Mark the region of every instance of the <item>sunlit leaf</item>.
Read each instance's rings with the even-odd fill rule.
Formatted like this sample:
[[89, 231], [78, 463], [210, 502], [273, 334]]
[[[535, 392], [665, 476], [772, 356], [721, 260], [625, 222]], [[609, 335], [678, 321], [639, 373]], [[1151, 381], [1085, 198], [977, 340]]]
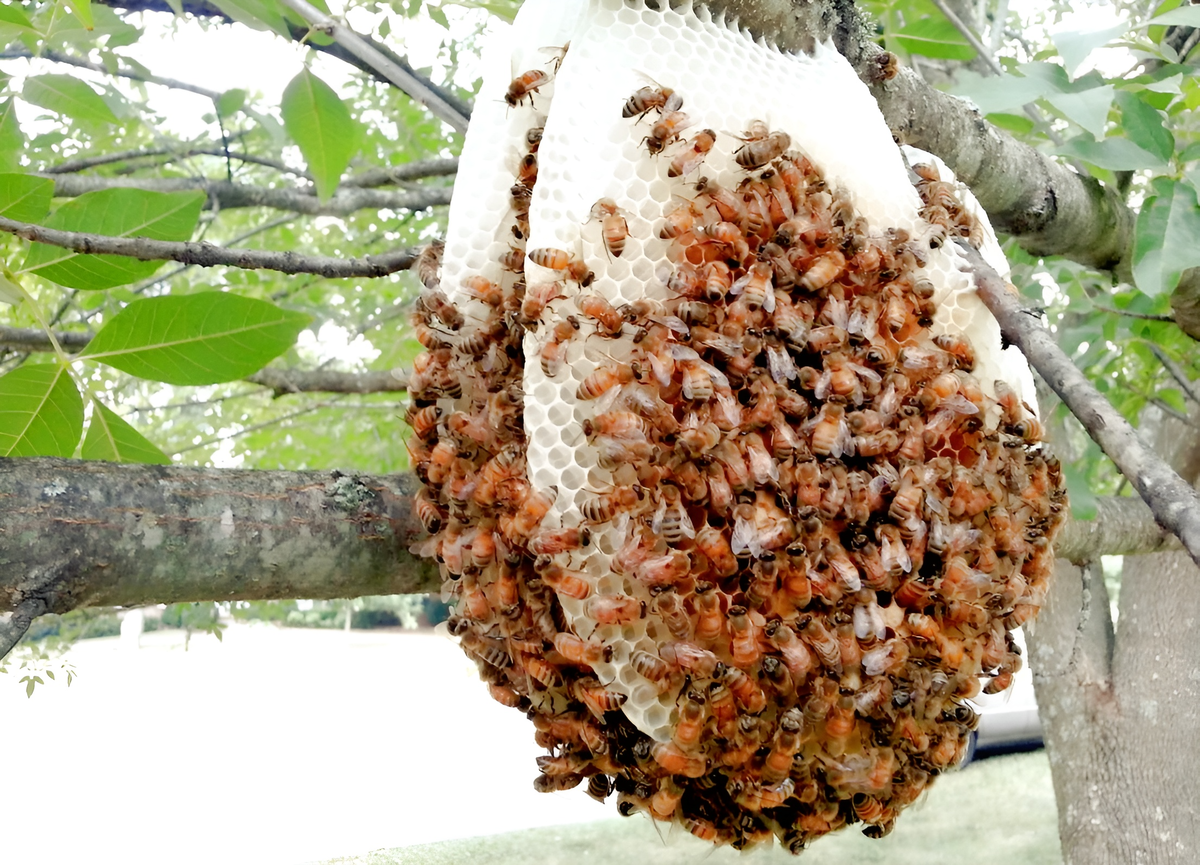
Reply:
[[1200, 265], [1200, 207], [1194, 187], [1185, 182], [1178, 182], [1166, 177], [1157, 177], [1152, 183], [1154, 195], [1146, 199], [1137, 217], [1133, 254], [1133, 276], [1138, 288], [1151, 297], [1174, 290], [1183, 271]]
[[1193, 27], [1200, 27], [1200, 6], [1188, 5], [1179, 7], [1156, 17], [1147, 22], [1147, 26], [1178, 25]]
[[351, 158], [359, 149], [360, 130], [346, 106], [331, 88], [306, 68], [289, 83], [283, 94], [281, 111], [287, 131], [299, 146], [314, 180], [319, 198], [323, 200], [332, 195]]
[[1175, 150], [1174, 136], [1165, 128], [1162, 114], [1146, 102], [1137, 93], [1122, 91], [1117, 98], [1122, 114], [1122, 129], [1130, 140], [1145, 150], [1158, 156], [1165, 162], [1169, 161]]
[[7, 170], [19, 167], [21, 151], [25, 148], [25, 138], [20, 128], [15, 109], [15, 100], [11, 98], [0, 102], [0, 170]]
[[1048, 102], [1060, 111], [1068, 118], [1098, 138], [1104, 138], [1108, 115], [1115, 93], [1114, 87], [1109, 85], [1076, 92], [1050, 94], [1045, 97]]
[[228, 117], [242, 108], [245, 103], [247, 96], [247, 92], [243, 89], [230, 89], [221, 94], [216, 103], [217, 112], [222, 117]]
[[0, 25], [6, 25], [21, 31], [38, 32], [20, 5], [13, 3], [9, 3], [0, 6]]
[[918, 20], [902, 28], [894, 34], [895, 40], [909, 53], [942, 59], [965, 60], [973, 59], [976, 53], [954, 26], [944, 18], [927, 17]]
[[1148, 169], [1164, 170], [1167, 166], [1160, 157], [1141, 148], [1128, 139], [1119, 137], [1111, 137], [1101, 141], [1095, 141], [1089, 136], [1081, 136], [1066, 142], [1056, 150], [1058, 154], [1069, 157], [1075, 157], [1091, 163], [1097, 167], [1114, 171]]
[[1079, 68], [1093, 51], [1125, 33], [1129, 28], [1128, 22], [1122, 22], [1106, 28], [1088, 31], [1066, 30], [1051, 35], [1051, 39], [1062, 57], [1069, 74], [1073, 77]]
[[[118, 188], [88, 193], [64, 204], [44, 223], [51, 228], [119, 237], [141, 236], [164, 241], [190, 240], [206, 197], [203, 192], [164, 193]], [[124, 256], [104, 255], [83, 255], [58, 247], [34, 243], [22, 268], [65, 286], [81, 289], [102, 289], [125, 284], [147, 277], [162, 265], [160, 261], [142, 261]]]
[[170, 458], [114, 412], [93, 398], [93, 412], [81, 449], [82, 459], [170, 465]]
[[289, 31], [278, 3], [273, 0], [212, 0], [213, 5], [235, 21], [257, 30], [270, 30], [281, 36], [289, 37]]
[[24, 365], [0, 377], [0, 456], [32, 457], [37, 456], [70, 457], [78, 444], [83, 424], [83, 402], [67, 368], [59, 363]]
[[222, 292], [204, 292], [190, 295], [158, 297], [136, 300], [109, 321], [89, 344], [81, 356], [103, 362], [141, 378], [181, 385], [201, 385], [236, 380], [256, 371], [291, 346], [302, 329], [310, 322], [310, 316], [280, 308], [267, 302]]
[[67, 4], [73, 13], [84, 27], [89, 31], [94, 30], [95, 24], [91, 6], [91, 0], [66, 0]]
[[954, 94], [971, 99], [984, 115], [1018, 109], [1030, 102], [1053, 93], [1061, 92], [1057, 83], [1043, 78], [1010, 73], [1000, 76], [983, 76], [965, 69], [958, 73], [958, 82], [951, 90]]
[[47, 74], [27, 78], [22, 93], [22, 98], [28, 102], [59, 114], [63, 114], [83, 123], [110, 124], [117, 123], [118, 119], [99, 94], [83, 81], [73, 76], [56, 74]]
[[0, 174], [0, 215], [10, 219], [25, 222], [40, 222], [48, 213], [55, 184], [52, 179], [23, 174]]

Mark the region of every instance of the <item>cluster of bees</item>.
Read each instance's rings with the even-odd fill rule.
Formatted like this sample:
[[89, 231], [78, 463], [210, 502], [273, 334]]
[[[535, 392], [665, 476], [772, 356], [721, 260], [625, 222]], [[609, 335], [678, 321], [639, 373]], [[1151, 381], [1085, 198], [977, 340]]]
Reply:
[[[619, 811], [678, 823], [702, 839], [744, 848], [777, 838], [792, 852], [849, 823], [881, 838], [936, 775], [958, 763], [977, 718], [966, 700], [1007, 687], [1022, 661], [1011, 634], [1041, 604], [1052, 567], [1051, 539], [1066, 511], [1059, 463], [1037, 447], [1041, 425], [1003, 381], [986, 388], [974, 377], [975, 353], [964, 335], [932, 335], [934, 286], [921, 275], [932, 250], [956, 237], [978, 243], [981, 230], [933, 166], [914, 166], [929, 230], [917, 238], [899, 229], [876, 235], [784, 133], [752, 121], [734, 155], [741, 177], [724, 185], [701, 175], [718, 134], [708, 128], [683, 139], [690, 125], [679, 94], [648, 86], [631, 95], [622, 116], [648, 123], [645, 158], [666, 160], [681, 189], [656, 229], [672, 263], [648, 298], [617, 307], [589, 289], [593, 276], [581, 258], [555, 248], [524, 249], [541, 129], [530, 129], [512, 195], [512, 248], [500, 262], [508, 275], [498, 282], [471, 276], [461, 288], [471, 299], [467, 316], [438, 287], [438, 248], [428, 250], [417, 267], [425, 287], [413, 324], [425, 348], [412, 375], [409, 454], [424, 487], [415, 501], [457, 612], [450, 624], [498, 702], [527, 712], [548, 755], [539, 759], [538, 790], [563, 790], [582, 784], [598, 800], [616, 793]], [[579, 382], [576, 398], [588, 408], [581, 429], [613, 483], [583, 501], [579, 526], [542, 526], [556, 493], [531, 486], [525, 454], [523, 368], [535, 362], [548, 378], [566, 375], [568, 344], [612, 341], [611, 357]], [[656, 621], [657, 644], [622, 654], [641, 679], [674, 704], [668, 741], [645, 735], [622, 711], [629, 694], [596, 674], [621, 647], [570, 626], [563, 603], [580, 604], [599, 627]], [[610, 562], [625, 591], [600, 593], [593, 575], [569, 566], [604, 531], [617, 533]], [[609, 257], [622, 256], [631, 225], [613, 199], [600, 199], [592, 210]], [[549, 78], [540, 71], [515, 78], [505, 99], [516, 108]], [[525, 257], [558, 278], [526, 286]], [[538, 358], [523, 356], [525, 331], [537, 332]], [[571, 282], [571, 315], [551, 315]]]

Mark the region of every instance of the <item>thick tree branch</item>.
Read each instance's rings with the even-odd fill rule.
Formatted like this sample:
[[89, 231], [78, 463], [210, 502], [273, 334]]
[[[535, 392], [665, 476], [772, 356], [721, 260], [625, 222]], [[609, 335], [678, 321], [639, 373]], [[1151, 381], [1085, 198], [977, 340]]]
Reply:
[[54, 175], [56, 197], [76, 197], [96, 190], [112, 188], [131, 188], [165, 192], [200, 190], [205, 192], [209, 199], [205, 206], [211, 209], [214, 202], [222, 209], [249, 207], [267, 207], [310, 215], [344, 216], [362, 209], [417, 210], [449, 203], [453, 187], [423, 187], [419, 189], [393, 192], [362, 188], [342, 188], [322, 203], [313, 192], [306, 190], [261, 187], [201, 178], [112, 178], [77, 175]]
[[[0, 611], [14, 611], [26, 602], [41, 600], [47, 612], [62, 613], [82, 606], [124, 606], [209, 600], [354, 597], [361, 595], [436, 591], [440, 582], [433, 563], [411, 557], [406, 550], [424, 533], [411, 507], [417, 484], [411, 476], [363, 476], [328, 472], [266, 472], [132, 465], [52, 459], [0, 459]], [[1140, 552], [1161, 548], [1163, 537], [1146, 511], [1127, 501], [1101, 502], [1100, 514], [1093, 524], [1069, 524], [1058, 547], [1064, 558]], [[1136, 527], [1113, 533], [1115, 522]]]
[[433, 591], [440, 585], [434, 564], [413, 558], [406, 550], [422, 533], [411, 506], [416, 481], [407, 476], [365, 477], [337, 472], [262, 472], [132, 465], [51, 459], [0, 459], [0, 610], [22, 610], [22, 605], [41, 602], [45, 612], [62, 613], [78, 607], [265, 598], [329, 598]]
[[1194, 489], [1177, 474], [1141, 440], [1131, 425], [1104, 398], [1061, 350], [1036, 316], [1022, 307], [1016, 294], [1010, 292], [1007, 282], [992, 269], [973, 248], [961, 243], [975, 276], [980, 297], [999, 322], [1004, 338], [1019, 347], [1029, 362], [1054, 390], [1146, 502], [1159, 523], [1179, 537], [1190, 556], [1200, 564], [1200, 499]]
[[831, 38], [872, 92], [891, 130], [903, 142], [926, 150], [942, 158], [977, 197], [997, 229], [1015, 236], [1025, 249], [1036, 255], [1061, 255], [1091, 267], [1112, 271], [1128, 282], [1134, 217], [1117, 191], [1108, 189], [1092, 178], [1084, 177], [992, 126], [963, 101], [934, 89], [908, 69], [892, 80], [879, 81], [877, 60], [882, 51], [851, 0], [804, 2], [797, 0], [705, 0], [705, 5], [738, 20], [740, 25], [790, 51], [809, 50], [814, 40]]
[[452, 175], [457, 172], [459, 161], [457, 157], [448, 157], [417, 160], [388, 168], [379, 167], [372, 168], [346, 178], [342, 182], [343, 187], [375, 188], [380, 186], [398, 184], [427, 177]]
[[170, 242], [141, 237], [116, 237], [52, 229], [0, 217], [0, 230], [28, 240], [68, 249], [81, 254], [116, 254], [145, 261], [152, 260], [174, 261], [202, 267], [231, 266], [250, 270], [262, 269], [291, 274], [306, 273], [331, 278], [380, 277], [410, 268], [420, 250], [403, 249], [362, 258], [337, 258], [305, 255], [288, 251], [258, 250], [219, 247], [205, 242]]
[[[242, 380], [269, 388], [278, 396], [293, 393], [310, 393], [314, 392], [358, 394], [402, 392], [407, 389], [409, 372], [403, 369], [351, 373], [326, 370], [309, 370], [267, 367]], [[0, 326], [0, 351], [28, 352], [53, 352], [53, 343], [42, 329], [25, 329]], [[54, 335], [62, 349], [72, 352], [82, 351], [92, 339], [92, 334], [75, 331], [55, 331]]]

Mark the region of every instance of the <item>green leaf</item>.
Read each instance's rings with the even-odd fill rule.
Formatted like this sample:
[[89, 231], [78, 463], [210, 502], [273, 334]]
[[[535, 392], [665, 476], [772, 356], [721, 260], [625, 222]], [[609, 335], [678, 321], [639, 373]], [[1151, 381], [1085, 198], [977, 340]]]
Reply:
[[1026, 104], [1062, 90], [1057, 83], [1044, 78], [1011, 73], [1000, 76], [983, 76], [966, 69], [957, 72], [958, 83], [951, 90], [953, 94], [968, 98], [975, 103], [984, 115], [1009, 111], [1020, 108]]
[[114, 124], [119, 121], [98, 93], [80, 79], [67, 75], [47, 74], [27, 78], [21, 95], [26, 101], [54, 112], [67, 115], [83, 123]]
[[1200, 266], [1200, 210], [1195, 189], [1189, 184], [1158, 176], [1152, 182], [1154, 195], [1146, 199], [1137, 217], [1132, 261], [1134, 281], [1138, 288], [1151, 297], [1174, 290], [1183, 271], [1191, 267]]
[[212, 0], [213, 4], [232, 19], [256, 30], [270, 30], [286, 38], [290, 38], [290, 33], [278, 3], [273, 0]]
[[1076, 157], [1104, 169], [1116, 171], [1125, 170], [1153, 169], [1161, 171], [1168, 167], [1158, 156], [1139, 147], [1127, 138], [1111, 137], [1101, 141], [1094, 141], [1090, 135], [1077, 137], [1066, 142], [1056, 150], [1058, 154], [1069, 157]]
[[[108, 189], [85, 194], [63, 205], [45, 223], [47, 227], [119, 237], [141, 236], [164, 241], [190, 240], [206, 197], [203, 192], [163, 193], [132, 189]], [[104, 289], [133, 282], [153, 274], [163, 263], [112, 255], [86, 255], [34, 242], [22, 268], [64, 286], [87, 290]]]
[[1045, 97], [1046, 101], [1060, 111], [1069, 119], [1099, 139], [1104, 137], [1108, 115], [1115, 93], [1115, 88], [1109, 85], [1076, 92], [1052, 94]]
[[1097, 514], [1096, 498], [1091, 489], [1085, 474], [1071, 464], [1066, 464], [1062, 466], [1067, 486], [1069, 502], [1072, 517], [1077, 520], [1090, 520], [1095, 518]]
[[91, 0], [66, 0], [67, 4], [84, 27], [89, 31], [93, 30], [95, 25], [91, 7]]
[[1051, 39], [1062, 57], [1069, 75], [1073, 78], [1076, 72], [1093, 50], [1102, 46], [1126, 32], [1130, 26], [1128, 22], [1122, 22], [1103, 29], [1088, 31], [1063, 31], [1051, 35]]
[[926, 17], [918, 20], [900, 29], [894, 36], [895, 40], [909, 53], [943, 59], [969, 60], [975, 57], [976, 53], [952, 24], [943, 18]]
[[1180, 7], [1153, 18], [1143, 26], [1181, 25], [1192, 27], [1200, 27], [1200, 6], [1190, 5]]
[[81, 450], [82, 459], [122, 462], [170, 465], [171, 459], [114, 412], [93, 398], [93, 412]]
[[1122, 128], [1130, 140], [1143, 149], [1158, 156], [1165, 162], [1169, 162], [1174, 152], [1175, 144], [1173, 135], [1164, 127], [1162, 115], [1136, 93], [1123, 91], [1116, 97], [1122, 113]]
[[251, 374], [294, 344], [297, 335], [312, 320], [307, 315], [282, 309], [268, 302], [221, 292], [204, 292], [185, 296], [167, 296], [136, 300], [109, 321], [89, 344], [81, 356], [98, 360], [141, 378], [179, 385], [203, 385], [235, 380]]
[[240, 110], [245, 103], [247, 96], [247, 91], [243, 89], [232, 89], [222, 93], [216, 102], [216, 107], [218, 115], [222, 117], [228, 117]]
[[49, 210], [54, 187], [54, 180], [30, 175], [6, 173], [0, 175], [0, 216], [23, 222], [38, 222], [44, 219]]
[[331, 88], [306, 68], [289, 83], [283, 94], [281, 111], [286, 129], [299, 146], [315, 182], [319, 199], [326, 200], [334, 191], [342, 174], [359, 147], [360, 130], [346, 106]]
[[78, 444], [83, 424], [83, 402], [69, 374], [69, 369], [59, 363], [24, 365], [0, 377], [0, 456], [43, 456], [70, 457]]
[[15, 100], [10, 98], [0, 103], [0, 170], [9, 170], [20, 167], [20, 156], [25, 147], [25, 138], [20, 128], [15, 108]]
[[430, 18], [447, 30], [449, 29], [449, 23], [444, 12], [439, 6], [433, 5], [428, 5], [426, 10]]
[[27, 15], [19, 5], [10, 3], [0, 6], [0, 24], [6, 25], [34, 33], [38, 32]]

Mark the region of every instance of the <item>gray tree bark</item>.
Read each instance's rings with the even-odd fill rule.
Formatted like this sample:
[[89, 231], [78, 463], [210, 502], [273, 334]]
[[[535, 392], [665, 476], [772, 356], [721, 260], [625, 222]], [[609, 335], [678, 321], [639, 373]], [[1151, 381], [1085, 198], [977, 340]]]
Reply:
[[[1060, 836], [1066, 865], [1193, 863], [1200, 861], [1200, 749], [1194, 740], [1200, 717], [1200, 642], [1192, 638], [1200, 619], [1200, 570], [1185, 553], [1168, 552], [1126, 558], [1119, 600], [1120, 612], [1115, 630], [1098, 558], [1083, 567], [1061, 562], [1047, 606], [1028, 631], [1031, 662], [1058, 804]], [[1160, 448], [1184, 478], [1194, 482], [1200, 472], [1200, 443], [1173, 421], [1167, 421], [1158, 437]]]

